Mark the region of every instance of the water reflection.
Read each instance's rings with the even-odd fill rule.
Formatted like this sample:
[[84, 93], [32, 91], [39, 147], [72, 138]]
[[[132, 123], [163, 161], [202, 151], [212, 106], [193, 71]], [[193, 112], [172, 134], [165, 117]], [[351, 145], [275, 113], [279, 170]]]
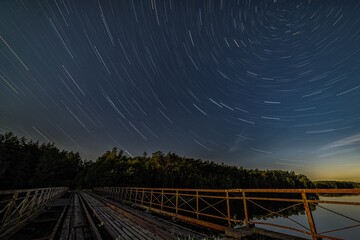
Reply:
[[[313, 211], [313, 216], [316, 226], [318, 233], [321, 233], [336, 229], [357, 225], [357, 227], [324, 234], [328, 236], [335, 237], [343, 239], [359, 239], [360, 233], [360, 206], [351, 205], [347, 205], [329, 204], [322, 203], [317, 206], [315, 211]], [[262, 222], [273, 223], [304, 230], [299, 224], [309, 227], [305, 213], [304, 214], [296, 215], [289, 217], [296, 222], [290, 220], [290, 219], [278, 218], [265, 220], [260, 221]], [[329, 201], [337, 201], [356, 202], [360, 202], [360, 195], [355, 196], [327, 197], [320, 197], [320, 200]], [[303, 237], [309, 238], [310, 237], [300, 233], [295, 232], [267, 226], [262, 226], [258, 226], [263, 228], [293, 235]], [[337, 214], [338, 213], [352, 219], [357, 220], [355, 221], [351, 220]], [[300, 223], [298, 224], [294, 222]]]

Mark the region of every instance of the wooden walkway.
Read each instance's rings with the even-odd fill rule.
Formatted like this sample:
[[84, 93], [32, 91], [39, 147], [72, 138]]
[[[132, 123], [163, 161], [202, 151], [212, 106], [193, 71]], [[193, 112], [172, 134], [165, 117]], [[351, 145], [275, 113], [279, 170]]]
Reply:
[[60, 239], [74, 240], [79, 239], [79, 240], [90, 239], [94, 239], [91, 232], [91, 227], [87, 220], [85, 211], [82, 207], [82, 202], [81, 202], [79, 194], [74, 193], [71, 198], [67, 213], [65, 218], [63, 219], [61, 229], [56, 237]]
[[168, 220], [163, 219], [146, 212], [122, 204], [100, 196], [90, 192], [70, 192], [65, 195], [49, 203], [30, 219], [29, 218], [11, 231], [8, 231], [0, 238], [13, 240], [22, 239], [34, 240], [57, 239], [66, 240], [113, 239], [135, 240], [182, 239], [205, 239], [206, 235], [176, 224]]
[[200, 233], [155, 216], [143, 211], [138, 210], [115, 201], [90, 193], [81, 193], [88, 202], [96, 213], [95, 213], [104, 224], [104, 226], [110, 233], [111, 231], [112, 238], [121, 237], [125, 239], [182, 239], [191, 237], [191, 239], [202, 239], [207, 236]]
[[89, 205], [93, 212], [101, 223], [101, 224], [110, 235], [112, 239], [124, 239], [128, 240], [135, 239], [148, 240], [152, 240], [159, 239], [159, 237], [142, 226], [138, 226], [136, 222], [134, 222], [127, 218], [121, 215], [117, 212], [108, 206], [104, 203], [86, 193], [82, 193], [82, 195]]

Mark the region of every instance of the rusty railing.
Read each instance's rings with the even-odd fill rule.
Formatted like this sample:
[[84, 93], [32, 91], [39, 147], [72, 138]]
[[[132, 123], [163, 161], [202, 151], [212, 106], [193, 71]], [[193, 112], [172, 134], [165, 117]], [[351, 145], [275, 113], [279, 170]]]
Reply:
[[35, 189], [13, 190], [0, 191], [0, 239], [9, 233], [13, 231], [23, 224], [27, 220], [37, 214], [46, 204], [64, 194], [67, 190], [67, 188], [61, 187], [55, 188], [43, 188]]
[[[360, 206], [360, 201], [350, 202], [346, 202], [338, 200], [320, 200], [318, 194], [345, 195], [355, 195], [360, 194], [360, 189], [229, 189], [225, 190], [205, 189], [139, 188], [115, 187], [105, 187], [101, 188], [94, 188], [94, 191], [104, 193], [114, 198], [154, 212], [173, 217], [183, 221], [199, 225], [219, 231], [224, 231], [228, 228], [239, 226], [250, 227], [256, 225], [265, 225], [297, 232], [314, 239], [339, 239], [324, 234], [336, 232], [347, 229], [360, 227], [360, 220], [352, 218], [340, 213], [335, 213], [342, 217], [352, 221], [352, 225], [335, 229], [328, 230], [324, 232], [318, 232], [312, 214], [316, 207], [322, 207], [318, 204], [336, 204]], [[296, 223], [298, 227], [291, 227], [284, 225], [261, 221], [261, 219], [266, 219], [274, 216], [287, 218]], [[306, 215], [308, 226], [291, 219], [291, 210], [299, 212]], [[331, 209], [323, 208], [329, 211], [334, 212]], [[257, 215], [254, 212], [262, 212]]]

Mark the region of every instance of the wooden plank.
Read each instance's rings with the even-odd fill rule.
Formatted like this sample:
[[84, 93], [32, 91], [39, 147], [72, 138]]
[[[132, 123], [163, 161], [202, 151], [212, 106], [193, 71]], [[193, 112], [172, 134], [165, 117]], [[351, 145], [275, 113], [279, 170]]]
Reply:
[[112, 212], [108, 214], [110, 214], [116, 219], [118, 224], [121, 224], [121, 227], [127, 232], [129, 236], [133, 236], [137, 238], [138, 239], [144, 239], [142, 240], [150, 239], [154, 239], [157, 237], [151, 232], [131, 221], [123, 216], [120, 215], [111, 209], [109, 208], [110, 212], [111, 210]]
[[99, 213], [100, 218], [102, 219], [104, 228], [107, 230], [114, 239], [118, 239], [119, 236], [123, 238], [124, 239], [132, 239], [122, 230], [124, 229], [119, 228], [116, 225], [113, 221], [106, 216], [105, 217], [101, 211]]
[[177, 237], [184, 237], [188, 238], [189, 236], [193, 236], [197, 238], [204, 238], [207, 236], [199, 233], [169, 221], [162, 219], [150, 214], [119, 203], [110, 199], [104, 198], [94, 194], [96, 197], [104, 199], [111, 208], [129, 218], [136, 217], [135, 222], [156, 234], [160, 237], [166, 239], [177, 239]]
[[82, 196], [79, 192], [79, 199], [84, 212], [88, 223], [89, 225], [90, 231], [89, 233], [85, 232], [86, 238], [90, 238], [91, 236], [95, 239], [98, 240], [102, 240], [102, 238], [97, 228], [88, 211], [82, 198]]
[[112, 235], [119, 234], [122, 238], [129, 239], [138, 239], [142, 240], [153, 239], [157, 239], [159, 238], [150, 231], [143, 227], [141, 227], [130, 219], [118, 213], [105, 204], [96, 199], [86, 194], [85, 193], [86, 197], [90, 205], [95, 205], [94, 209], [97, 213], [104, 223], [104, 226], [107, 225], [113, 229]]

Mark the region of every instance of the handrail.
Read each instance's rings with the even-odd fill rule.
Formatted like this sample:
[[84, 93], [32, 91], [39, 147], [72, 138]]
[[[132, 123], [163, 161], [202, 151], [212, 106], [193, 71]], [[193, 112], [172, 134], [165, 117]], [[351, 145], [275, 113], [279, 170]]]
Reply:
[[[360, 227], [360, 220], [351, 218], [340, 214], [339, 215], [349, 219], [357, 224], [339, 229], [330, 230], [323, 233], [318, 233], [316, 229], [316, 224], [313, 218], [312, 213], [318, 204], [324, 203], [360, 206], [360, 202], [348, 202], [333, 200], [320, 200], [317, 194], [348, 195], [360, 195], [360, 188], [352, 189], [186, 189], [164, 188], [101, 187], [103, 188], [94, 188], [94, 191], [102, 192], [109, 195], [114, 198], [151, 211], [177, 218], [184, 221], [196, 224], [216, 230], [223, 231], [236, 225], [243, 225], [249, 227], [255, 225], [268, 225], [301, 233], [311, 237], [313, 239], [337, 239], [323, 234], [354, 227]], [[287, 217], [286, 211], [297, 209], [306, 214], [308, 225], [307, 227], [289, 218], [292, 221], [298, 224], [300, 228], [289, 227], [284, 225], [262, 222], [256, 219], [254, 214], [255, 210], [262, 211], [262, 217], [267, 217], [276, 216]], [[270, 202], [277, 207], [269, 205]], [[278, 204], [285, 204], [285, 207]]]
[[19, 190], [8, 190], [0, 191], [0, 239], [16, 229], [27, 220], [37, 214], [39, 210], [43, 208], [47, 204], [53, 200], [59, 197], [66, 192], [69, 188], [61, 187], [56, 187], [54, 188], [23, 189]]

